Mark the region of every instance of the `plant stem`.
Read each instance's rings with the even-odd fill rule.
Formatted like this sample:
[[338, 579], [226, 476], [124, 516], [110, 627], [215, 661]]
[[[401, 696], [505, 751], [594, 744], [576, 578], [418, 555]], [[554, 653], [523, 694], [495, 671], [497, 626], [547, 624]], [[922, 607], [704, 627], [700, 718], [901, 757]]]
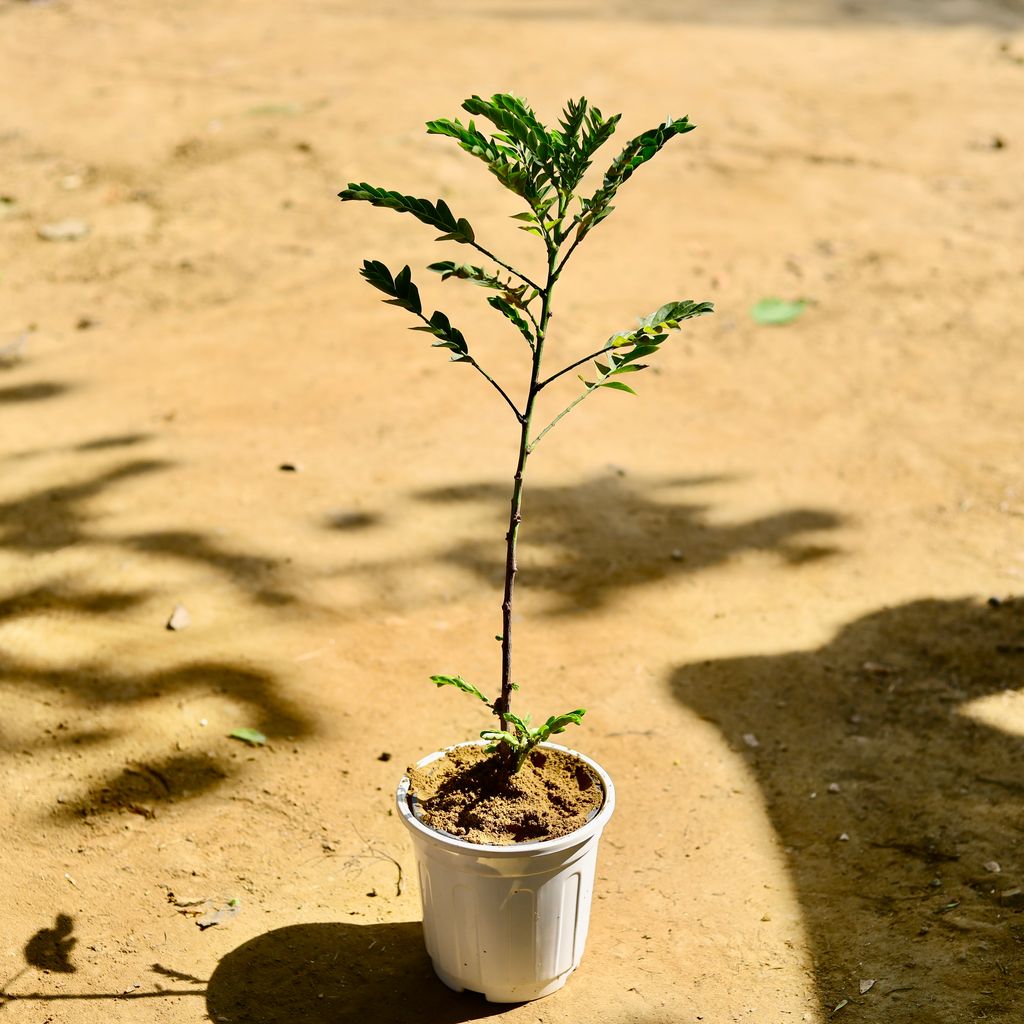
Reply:
[[546, 332], [550, 316], [551, 293], [558, 275], [555, 266], [558, 250], [549, 243], [546, 288], [537, 289], [542, 298], [542, 306], [537, 329], [528, 396], [521, 420], [520, 445], [514, 478], [506, 543], [505, 577], [502, 606], [502, 659], [501, 692], [493, 707], [503, 731], [509, 731], [512, 727], [503, 716], [509, 712], [513, 687], [512, 672], [512, 614], [515, 579], [518, 571], [517, 556], [517, 540], [522, 517], [523, 474], [530, 451], [529, 437], [535, 400], [539, 390], [540, 369]]

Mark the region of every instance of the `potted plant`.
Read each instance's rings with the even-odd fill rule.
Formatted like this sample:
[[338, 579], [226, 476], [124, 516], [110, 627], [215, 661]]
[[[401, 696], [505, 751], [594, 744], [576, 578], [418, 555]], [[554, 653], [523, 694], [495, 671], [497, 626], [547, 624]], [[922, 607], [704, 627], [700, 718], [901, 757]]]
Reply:
[[[453, 686], [485, 704], [498, 721], [477, 740], [434, 753], [410, 769], [397, 790], [398, 810], [414, 841], [421, 885], [426, 945], [440, 979], [453, 988], [480, 991], [491, 1001], [508, 1002], [537, 998], [561, 987], [580, 961], [586, 935], [598, 839], [614, 807], [614, 788], [606, 772], [586, 756], [547, 741], [584, 717], [584, 708], [549, 717], [538, 727], [511, 709], [516, 685], [512, 671], [513, 603], [526, 464], [543, 437], [582, 401], [601, 389], [636, 394], [623, 378], [641, 371], [683, 321], [713, 311], [710, 302], [671, 301], [594, 350], [546, 376], [542, 368], [555, 287], [580, 242], [612, 212], [615, 194], [636, 169], [656, 155], [669, 140], [694, 128], [687, 118], [671, 119], [631, 140], [609, 166], [599, 187], [587, 198], [576, 193], [598, 149], [611, 138], [621, 115], [606, 117], [584, 98], [566, 103], [558, 129], [547, 129], [524, 100], [502, 93], [485, 100], [473, 95], [462, 108], [491, 123], [487, 135], [470, 121], [443, 119], [427, 122], [427, 133], [447, 136], [486, 166], [526, 207], [514, 217], [545, 246], [546, 271], [534, 279], [485, 248], [466, 219], [455, 215], [444, 200], [433, 202], [362, 183], [351, 183], [339, 197], [405, 213], [440, 232], [438, 239], [470, 247], [486, 259], [483, 265], [442, 261], [429, 266], [443, 280], [466, 280], [490, 292], [487, 301], [530, 349], [530, 377], [520, 402], [481, 366], [462, 332], [438, 309], [428, 315], [408, 265], [396, 274], [378, 260], [365, 260], [361, 272], [366, 281], [421, 322], [412, 329], [427, 333], [455, 362], [472, 368], [496, 391], [520, 427], [510, 505], [502, 605], [500, 690], [493, 699], [459, 675], [432, 675], [436, 686]], [[548, 385], [590, 362], [579, 394], [537, 429], [537, 399]]]

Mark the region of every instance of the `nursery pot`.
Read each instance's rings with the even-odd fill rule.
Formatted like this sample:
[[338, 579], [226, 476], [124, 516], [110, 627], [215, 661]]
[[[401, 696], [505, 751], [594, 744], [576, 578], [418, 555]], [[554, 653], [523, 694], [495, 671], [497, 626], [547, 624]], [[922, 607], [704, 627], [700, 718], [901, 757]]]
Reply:
[[[467, 842], [424, 825], [415, 815], [410, 801], [410, 779], [403, 778], [397, 789], [397, 809], [412, 837], [421, 891], [425, 945], [439, 979], [454, 990], [481, 992], [489, 1002], [522, 1002], [545, 996], [562, 987], [581, 961], [587, 934], [599, 839], [614, 809], [614, 788], [609, 776], [594, 760], [555, 744], [541, 744], [570, 753], [591, 768], [603, 786], [604, 800], [596, 814], [580, 829], [559, 838], [506, 845], [486, 845]], [[445, 755], [440, 750], [417, 762], [420, 768]]]

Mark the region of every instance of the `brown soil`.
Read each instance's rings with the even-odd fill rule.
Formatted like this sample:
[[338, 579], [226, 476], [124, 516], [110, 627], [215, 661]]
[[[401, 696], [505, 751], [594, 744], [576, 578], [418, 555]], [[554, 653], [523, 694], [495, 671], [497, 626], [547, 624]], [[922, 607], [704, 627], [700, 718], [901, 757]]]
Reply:
[[597, 776], [577, 757], [552, 748], [535, 749], [516, 772], [510, 773], [507, 760], [498, 753], [488, 754], [480, 747], [455, 747], [424, 768], [409, 767], [411, 791], [420, 801], [424, 824], [472, 843], [504, 845], [557, 838], [578, 830], [603, 803], [603, 789]]
[[[722, 5], [685, 0], [397, 0], [0, 2], [0, 698], [0, 1016], [6, 1024], [452, 1022], [498, 1016], [515, 1024], [731, 1024], [1020, 1022], [1024, 939], [1024, 608], [1024, 316], [1024, 38], [1019, 0], [738, 0]], [[516, 611], [517, 711], [587, 706], [575, 745], [611, 773], [618, 807], [603, 836], [587, 954], [567, 988], [541, 1004], [498, 1009], [442, 989], [424, 958], [412, 848], [392, 805], [401, 767], [483, 728], [463, 697], [431, 687], [430, 673], [458, 673], [494, 693], [502, 559], [516, 431], [499, 396], [436, 351], [357, 277], [363, 257], [414, 266], [465, 255], [410, 219], [335, 198], [353, 178], [448, 202], [496, 250], [529, 260], [533, 251], [483, 167], [421, 125], [499, 88], [524, 93], [547, 119], [581, 92], [623, 118], [616, 142], [676, 114], [699, 125], [635, 175], [563, 277], [549, 358], [569, 361], [670, 298], [712, 299], [718, 309], [673, 338], [630, 395], [595, 395], [544, 440], [528, 469]], [[523, 344], [465, 283], [420, 276], [424, 300], [448, 310], [490, 373], [515, 380]], [[788, 327], [759, 327], [749, 309], [766, 295], [813, 300]], [[552, 412], [575, 393], [572, 375], [540, 396]], [[262, 731], [263, 747], [228, 738], [241, 726]], [[178, 603], [192, 618], [186, 629], [164, 628]]]

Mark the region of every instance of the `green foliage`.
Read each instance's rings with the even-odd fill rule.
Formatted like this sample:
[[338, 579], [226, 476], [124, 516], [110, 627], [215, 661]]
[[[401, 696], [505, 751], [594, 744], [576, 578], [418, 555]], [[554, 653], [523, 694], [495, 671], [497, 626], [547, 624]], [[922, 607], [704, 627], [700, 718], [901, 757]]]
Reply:
[[439, 339], [433, 343], [433, 347], [439, 347], [448, 349], [452, 351], [451, 361], [469, 360], [468, 347], [462, 332], [452, 326], [446, 314], [436, 310], [423, 326], [415, 327], [412, 330], [428, 333]]
[[498, 296], [492, 296], [487, 299], [488, 304], [508, 319], [521, 333], [532, 349], [534, 345], [534, 338], [525, 319], [506, 299]]
[[434, 675], [429, 678], [438, 687], [449, 685], [453, 686], [476, 697], [483, 702], [489, 705], [492, 703], [478, 688], [464, 680], [461, 676]]
[[607, 170], [601, 187], [588, 199], [581, 200], [582, 211], [575, 219], [578, 241], [615, 209], [609, 205], [622, 184], [629, 179], [637, 168], [654, 157], [672, 137], [689, 132], [695, 128], [684, 116], [680, 119], [668, 119], [663, 125], [645, 132], [631, 140]]
[[416, 314], [422, 313], [422, 305], [417, 287], [411, 282], [411, 268], [407, 265], [394, 277], [384, 263], [377, 261], [366, 260], [360, 272], [362, 277], [374, 287], [390, 296], [386, 303], [400, 306]]
[[338, 196], [344, 201], [362, 200], [377, 206], [411, 214], [419, 220], [444, 232], [437, 240], [452, 240], [462, 243], [473, 243], [476, 237], [469, 222], [463, 218], [456, 219], [445, 202], [441, 199], [435, 203], [375, 187], [365, 183], [359, 184], [351, 183]]
[[[431, 676], [436, 686], [454, 686], [484, 702], [498, 718], [502, 729], [483, 732], [494, 750], [505, 747], [518, 767], [533, 746], [581, 721], [583, 709], [552, 717], [535, 729], [509, 709], [512, 692], [518, 688], [511, 678], [512, 586], [516, 571], [516, 544], [521, 517], [523, 468], [539, 441], [579, 403], [600, 389], [636, 394], [621, 377], [642, 371], [664, 342], [688, 320], [714, 311], [711, 303], [674, 299], [643, 318], [635, 328], [612, 335], [604, 345], [544, 378], [541, 374], [543, 352], [552, 314], [552, 293], [567, 263], [585, 237], [613, 211], [612, 200], [637, 169], [657, 155], [670, 140], [695, 128], [686, 117], [669, 120], [632, 138], [606, 169], [599, 187], [587, 198], [577, 193], [598, 152], [611, 139], [622, 115], [605, 116], [585, 98], [567, 101], [556, 128], [548, 129], [525, 101], [511, 94], [496, 94], [487, 99], [474, 95], [461, 104], [470, 120], [440, 118], [426, 123], [427, 133], [447, 137], [484, 164], [503, 186], [524, 201], [526, 208], [514, 215], [520, 229], [541, 238], [546, 259], [546, 277], [535, 280], [486, 249], [467, 220], [455, 216], [442, 198], [432, 202], [362, 183], [352, 183], [338, 195], [345, 201], [361, 201], [410, 215], [441, 232], [437, 240], [469, 245], [487, 258], [484, 266], [445, 260], [428, 265], [442, 280], [464, 280], [492, 292], [486, 302], [513, 325], [531, 349], [531, 371], [524, 407], [517, 407], [503, 387], [469, 353], [467, 341], [445, 313], [436, 310], [428, 317], [408, 265], [395, 275], [381, 261], [365, 260], [361, 272], [363, 279], [386, 296], [385, 301], [404, 309], [423, 322], [412, 329], [431, 334], [435, 346], [450, 350], [452, 360], [470, 364], [500, 393], [520, 424], [519, 460], [513, 490], [508, 531], [502, 630], [497, 636], [502, 648], [501, 694], [494, 702], [460, 676]], [[584, 389], [538, 433], [532, 434], [536, 398], [550, 384], [591, 360], [596, 373], [591, 381], [580, 377]]]
[[[494, 752], [503, 746], [507, 747], [513, 757], [513, 771], [518, 771], [531, 750], [554, 735], [563, 733], [570, 724], [580, 725], [586, 709], [576, 709], [561, 715], [552, 716], [535, 729], [531, 728], [529, 715], [521, 717], [508, 711], [495, 710], [497, 715], [512, 728], [508, 730], [485, 730], [480, 733], [481, 738], [488, 740], [487, 752]], [[459, 676], [434, 675], [429, 678], [439, 687], [450, 685], [477, 698], [494, 710], [497, 704], [488, 698], [475, 686]]]

